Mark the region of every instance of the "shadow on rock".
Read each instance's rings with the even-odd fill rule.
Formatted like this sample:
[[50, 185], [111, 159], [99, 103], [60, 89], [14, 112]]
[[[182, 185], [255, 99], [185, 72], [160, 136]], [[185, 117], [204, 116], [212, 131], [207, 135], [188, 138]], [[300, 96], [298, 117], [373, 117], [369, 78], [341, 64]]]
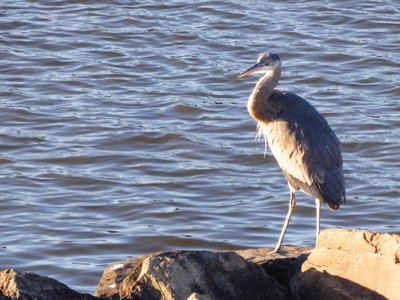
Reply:
[[335, 300], [339, 299], [344, 300], [366, 300], [364, 299], [382, 300], [389, 299], [370, 289], [360, 285], [350, 280], [337, 276], [331, 275], [326, 272], [321, 272], [313, 268], [301, 273], [300, 280], [300, 286], [299, 293], [300, 299], [312, 299]]

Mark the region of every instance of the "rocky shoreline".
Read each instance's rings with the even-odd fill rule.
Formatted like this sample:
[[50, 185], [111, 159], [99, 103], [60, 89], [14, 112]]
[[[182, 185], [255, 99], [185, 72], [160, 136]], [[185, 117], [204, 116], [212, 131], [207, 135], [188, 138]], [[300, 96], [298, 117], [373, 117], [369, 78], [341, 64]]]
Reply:
[[284, 246], [280, 254], [270, 253], [274, 248], [266, 248], [219, 252], [205, 251], [170, 251], [150, 254], [112, 265], [105, 270], [96, 290], [96, 295], [83, 294], [73, 290], [56, 280], [29, 272], [20, 272], [10, 269], [0, 271], [0, 299], [136, 299], [175, 299], [179, 300], [246, 299], [368, 299], [388, 299], [400, 300], [400, 234], [384, 234], [358, 230], [329, 229], [322, 232], [317, 245], [314, 249], [292, 246]]

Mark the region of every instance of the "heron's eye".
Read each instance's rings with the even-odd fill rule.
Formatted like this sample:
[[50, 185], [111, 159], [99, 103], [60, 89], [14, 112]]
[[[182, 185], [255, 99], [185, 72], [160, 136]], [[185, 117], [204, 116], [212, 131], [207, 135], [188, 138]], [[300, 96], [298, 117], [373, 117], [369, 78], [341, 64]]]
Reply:
[[265, 63], [266, 65], [270, 65], [271, 61], [270, 59], [267, 59]]

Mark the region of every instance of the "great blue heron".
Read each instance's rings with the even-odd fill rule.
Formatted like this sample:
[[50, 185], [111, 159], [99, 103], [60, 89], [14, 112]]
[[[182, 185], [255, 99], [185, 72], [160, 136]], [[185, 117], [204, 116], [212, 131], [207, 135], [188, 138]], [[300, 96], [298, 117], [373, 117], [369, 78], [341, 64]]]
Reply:
[[295, 206], [295, 192], [299, 190], [316, 198], [316, 241], [318, 239], [320, 224], [320, 211], [321, 201], [325, 202], [330, 209], [337, 210], [346, 200], [346, 196], [342, 164], [342, 158], [339, 140], [324, 118], [318, 113], [314, 107], [301, 97], [293, 93], [276, 89], [281, 73], [281, 63], [279, 55], [267, 52], [258, 58], [257, 63], [238, 76], [243, 77], [253, 73], [264, 73], [265, 75], [260, 78], [249, 98], [247, 106], [248, 112], [258, 123], [259, 134], [263, 135], [279, 165], [288, 183], [290, 191], [289, 209], [277, 244], [273, 252], [279, 252], [288, 225]]

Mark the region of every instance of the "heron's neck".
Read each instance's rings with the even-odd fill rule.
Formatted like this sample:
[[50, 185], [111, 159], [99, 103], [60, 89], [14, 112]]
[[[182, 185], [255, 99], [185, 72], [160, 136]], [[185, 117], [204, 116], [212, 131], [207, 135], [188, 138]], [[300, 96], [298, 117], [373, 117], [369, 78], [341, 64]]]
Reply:
[[249, 98], [247, 106], [249, 114], [257, 121], [269, 121], [264, 119], [269, 116], [265, 116], [265, 108], [266, 102], [272, 93], [274, 89], [277, 85], [280, 78], [281, 72], [280, 68], [278, 68], [270, 72], [261, 77], [257, 83], [252, 93]]

